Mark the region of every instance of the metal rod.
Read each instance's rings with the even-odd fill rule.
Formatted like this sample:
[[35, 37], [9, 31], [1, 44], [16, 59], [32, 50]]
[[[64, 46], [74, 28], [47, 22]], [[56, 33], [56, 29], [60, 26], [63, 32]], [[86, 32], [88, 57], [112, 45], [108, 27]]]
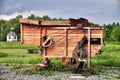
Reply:
[[88, 29], [88, 48], [87, 61], [87, 69], [90, 70], [91, 68], [91, 60], [90, 59], [91, 55], [91, 51], [90, 40], [91, 34], [90, 36], [91, 32], [90, 27]]

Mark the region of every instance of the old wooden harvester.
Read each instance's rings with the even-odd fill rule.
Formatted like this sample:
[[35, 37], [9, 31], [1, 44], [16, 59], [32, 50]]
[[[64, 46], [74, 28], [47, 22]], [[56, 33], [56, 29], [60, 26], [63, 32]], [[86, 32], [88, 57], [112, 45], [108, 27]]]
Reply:
[[38, 46], [42, 46], [43, 49], [42, 52], [44, 56], [43, 63], [38, 65], [39, 66], [49, 66], [49, 58], [61, 58], [62, 60], [62, 65], [67, 66], [71, 68], [82, 68], [82, 67], [85, 60], [86, 58], [88, 66], [88, 69], [90, 69], [90, 59], [93, 55], [102, 53], [101, 52], [101, 50], [103, 42], [103, 28], [98, 26], [96, 27], [94, 27], [90, 26], [88, 20], [83, 18], [77, 19], [71, 19], [64, 21], [44, 21], [30, 20], [20, 18], [21, 38], [21, 43], [26, 44]]

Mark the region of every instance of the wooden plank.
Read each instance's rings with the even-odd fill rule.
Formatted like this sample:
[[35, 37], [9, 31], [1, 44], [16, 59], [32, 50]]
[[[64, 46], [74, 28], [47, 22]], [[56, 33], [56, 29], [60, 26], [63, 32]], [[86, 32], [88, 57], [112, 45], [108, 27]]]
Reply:
[[23, 31], [25, 35], [26, 34], [39, 34], [40, 36], [40, 31], [33, 30], [31, 31], [27, 30], [29, 31]]
[[83, 30], [79, 30], [75, 29], [76, 30], [68, 30], [68, 34], [83, 34]]
[[33, 36], [38, 37], [39, 36], [40, 38], [40, 34], [25, 34], [22, 36], [31, 36], [32, 37]]
[[61, 35], [65, 34], [65, 31], [63, 30], [53, 30], [49, 29], [51, 30], [47, 30], [47, 34], [50, 35]]
[[30, 32], [35, 31], [39, 31], [39, 27], [33, 26], [27, 26], [29, 27], [25, 26], [24, 31], [32, 31]]
[[20, 23], [24, 23], [29, 24], [39, 25], [40, 22], [37, 20], [31, 20], [20, 18], [19, 21]]
[[47, 53], [45, 56], [64, 56], [63, 51], [59, 51], [55, 52], [54, 53], [52, 52]]
[[56, 56], [45, 56], [45, 58], [63, 58], [65, 56], [61, 55], [63, 56], [54, 55]]
[[102, 30], [98, 30], [94, 29], [96, 30], [91, 30], [91, 34], [101, 34], [101, 31], [104, 31]]
[[23, 35], [22, 36], [24, 37], [23, 42], [24, 40], [23, 44], [29, 44], [37, 46], [40, 46], [40, 31], [41, 31], [39, 27], [32, 25], [22, 24], [23, 28], [24, 26]]
[[42, 21], [41, 24], [41, 26], [50, 26], [48, 25], [52, 26], [57, 25], [60, 26], [58, 25], [63, 26], [70, 26], [70, 21]]
[[26, 40], [28, 39], [24, 40], [24, 42], [31, 43], [31, 42], [34, 43], [32, 42], [37, 43], [35, 42], [40, 43], [38, 40], [32, 39]]
[[34, 40], [24, 40], [24, 44], [25, 42], [30, 43], [34, 43], [32, 42], [36, 43], [40, 43], [36, 40], [32, 41]]

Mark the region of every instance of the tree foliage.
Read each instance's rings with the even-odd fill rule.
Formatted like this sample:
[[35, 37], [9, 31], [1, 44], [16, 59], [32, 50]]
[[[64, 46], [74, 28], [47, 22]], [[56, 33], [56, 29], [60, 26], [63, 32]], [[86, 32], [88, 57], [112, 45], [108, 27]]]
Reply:
[[111, 40], [113, 41], [120, 42], [120, 26], [117, 26], [112, 30], [111, 35]]
[[[18, 16], [15, 17], [17, 18], [13, 18], [8, 21], [2, 20], [0, 20], [0, 40], [2, 41], [6, 41], [6, 36], [9, 32], [12, 26], [13, 28], [15, 33], [17, 34], [19, 40], [20, 38], [20, 27], [19, 18], [22, 18], [22, 15], [18, 15]], [[33, 14], [31, 14], [31, 15], [27, 17], [27, 19], [38, 20], [40, 21], [45, 20], [64, 20], [66, 19], [58, 18], [60, 19], [55, 18], [51, 18], [47, 15], [45, 15], [42, 17], [36, 16]]]
[[[0, 20], [0, 40], [5, 41], [6, 41], [6, 36], [10, 30], [11, 27], [13, 27], [16, 34], [17, 34], [19, 40], [20, 38], [20, 29], [19, 25], [20, 27], [19, 18], [22, 18], [22, 15], [18, 15], [16, 18], [13, 18], [8, 21], [2, 20]], [[113, 24], [105, 24], [104, 27], [104, 37], [105, 41], [120, 41], [120, 24], [118, 23], [113, 22]], [[31, 14], [31, 15], [27, 17], [27, 19], [38, 20], [40, 21], [45, 20], [56, 20], [57, 21], [61, 20], [65, 20], [67, 19], [57, 18], [52, 18], [47, 15], [45, 15], [41, 17], [40, 16], [36, 16], [33, 14]], [[90, 26], [95, 26], [96, 27], [100, 25], [98, 24], [97, 24], [90, 22]]]
[[120, 40], [118, 39], [120, 36], [120, 35], [117, 34], [120, 32], [119, 29], [120, 31], [120, 27], [119, 23], [112, 22], [114, 23], [110, 24], [104, 25], [104, 37], [105, 41], [115, 41], [120, 42]]

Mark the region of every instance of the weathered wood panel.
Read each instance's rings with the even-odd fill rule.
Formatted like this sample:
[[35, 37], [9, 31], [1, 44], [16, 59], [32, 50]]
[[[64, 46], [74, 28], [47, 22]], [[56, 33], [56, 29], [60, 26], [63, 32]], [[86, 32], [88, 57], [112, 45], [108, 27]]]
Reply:
[[40, 22], [36, 20], [29, 20], [21, 18], [19, 20], [20, 23], [25, 23], [30, 24], [39, 25]]
[[[47, 32], [47, 36], [48, 35], [53, 39], [53, 43], [52, 47], [47, 48], [47, 52], [46, 56], [57, 56], [55, 57], [60, 56], [64, 56], [64, 54], [65, 46], [64, 48], [65, 42], [65, 35], [64, 37], [65, 31], [63, 30], [49, 30], [48, 28]], [[55, 31], [55, 35], [54, 33]]]
[[[65, 50], [66, 52], [65, 47], [65, 30], [49, 30], [48, 28], [47, 33], [53, 40], [54, 45], [51, 47], [47, 49], [47, 52], [46, 56], [57, 56], [55, 57], [60, 56], [65, 56]], [[67, 55], [68, 57], [72, 57], [72, 52], [75, 47], [76, 47], [77, 43], [81, 40], [84, 35], [86, 36], [87, 36], [87, 30], [84, 31], [85, 34], [83, 34], [83, 31], [81, 30], [68, 30], [68, 37], [67, 42], [68, 40], [68, 46], [67, 44], [68, 47], [67, 48], [68, 52], [67, 50]], [[102, 36], [101, 37], [102, 30], [98, 30], [98, 32], [97, 32], [96, 28], [95, 30], [91, 30], [91, 34], [92, 32], [91, 37], [92, 38], [101, 38]], [[92, 46], [91, 47], [91, 56], [92, 56], [97, 52], [98, 52], [99, 49], [101, 49], [101, 45], [100, 47]], [[87, 44], [85, 45], [86, 47], [86, 53], [87, 51]]]
[[41, 36], [40, 31], [41, 31], [39, 27], [34, 25], [30, 25], [24, 24], [22, 26], [23, 31], [22, 32], [22, 40], [23, 44], [27, 44], [31, 45], [40, 46], [40, 34]]
[[59, 25], [64, 26], [70, 26], [70, 21], [42, 21], [41, 24], [43, 26], [51, 26], [58, 25], [61, 26]]
[[76, 46], [79, 41], [81, 40], [84, 35], [82, 30], [68, 30], [68, 55], [66, 56], [72, 57], [72, 52]]
[[[41, 38], [45, 35], [46, 35], [50, 36], [53, 40], [53, 44], [49, 47], [45, 49], [44, 50], [44, 55], [45, 53], [44, 57], [67, 57], [65, 56], [70, 57], [72, 57], [72, 52], [73, 50], [76, 46], [79, 40], [80, 41], [85, 34], [86, 38], [88, 36], [87, 25], [85, 28], [85, 23], [80, 21], [80, 22], [82, 25], [84, 29], [85, 30], [81, 30], [77, 24], [72, 26], [72, 22], [70, 21], [42, 21], [30, 20], [20, 19], [21, 25], [20, 23], [21, 27], [21, 42], [24, 44], [39, 46], [43, 43], [41, 43]], [[91, 45], [91, 56], [93, 56], [100, 48], [101, 50], [102, 45], [100, 45], [104, 42], [102, 41], [103, 39], [103, 29], [100, 27], [91, 27], [91, 38], [101, 38], [101, 44], [99, 45]], [[88, 47], [86, 46], [88, 46], [86, 43], [84, 47], [87, 53], [87, 51]], [[74, 25], [74, 20], [73, 23]]]

